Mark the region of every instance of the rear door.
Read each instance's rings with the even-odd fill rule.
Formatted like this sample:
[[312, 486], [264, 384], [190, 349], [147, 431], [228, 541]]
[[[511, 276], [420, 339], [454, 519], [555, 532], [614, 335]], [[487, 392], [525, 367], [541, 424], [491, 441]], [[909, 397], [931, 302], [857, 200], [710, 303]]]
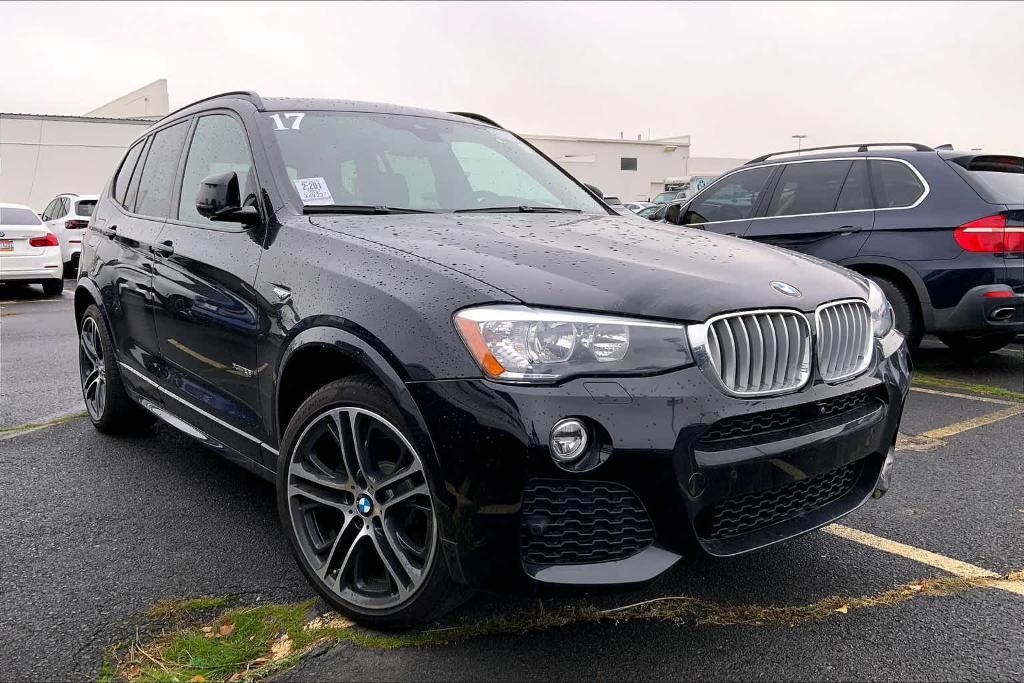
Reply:
[[154, 285], [156, 324], [160, 354], [166, 363], [163, 381], [173, 400], [165, 401], [166, 408], [248, 457], [260, 459], [259, 442], [266, 434], [259, 408], [258, 374], [269, 369], [257, 366], [256, 349], [261, 326], [253, 284], [262, 250], [259, 231], [252, 233], [239, 223], [213, 222], [197, 213], [196, 198], [202, 180], [210, 175], [232, 171], [237, 174], [241, 196], [258, 207], [258, 186], [244, 124], [231, 112], [218, 112], [198, 116], [183, 163], [172, 213], [158, 239]]
[[776, 170], [773, 165], [740, 170], [729, 174], [708, 187], [705, 191], [696, 196], [683, 213], [681, 224], [725, 234], [739, 236], [744, 234], [762, 198], [763, 194]]
[[751, 221], [745, 235], [750, 239], [809, 254], [831, 261], [836, 261], [856, 255], [873, 226], [874, 216], [866, 159], [856, 158], [789, 162], [783, 167], [763, 215]]

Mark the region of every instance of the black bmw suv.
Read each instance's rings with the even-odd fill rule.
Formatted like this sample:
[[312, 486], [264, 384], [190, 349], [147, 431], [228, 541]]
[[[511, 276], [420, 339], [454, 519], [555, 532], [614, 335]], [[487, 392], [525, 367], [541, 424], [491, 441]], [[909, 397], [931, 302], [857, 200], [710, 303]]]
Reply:
[[478, 585], [617, 584], [648, 581], [688, 554], [734, 555], [804, 533], [849, 512], [888, 488], [892, 451], [910, 378], [906, 348], [882, 291], [857, 274], [789, 252], [732, 238], [620, 218], [583, 186], [520, 138], [484, 118], [354, 102], [265, 98], [239, 91], [199, 101], [164, 118], [130, 147], [98, 202], [85, 245], [75, 299], [83, 393], [92, 422], [103, 432], [138, 430], [158, 418], [277, 485], [279, 512], [296, 560], [317, 592], [346, 615], [376, 626], [399, 626], [433, 619]]
[[761, 156], [719, 178], [688, 203], [666, 210], [667, 221], [784, 247], [834, 262], [868, 276], [881, 287], [896, 311], [897, 326], [914, 349], [925, 332], [935, 333], [952, 349], [967, 356], [998, 350], [1024, 331], [1024, 157], [930, 148], [916, 143], [833, 146], [782, 152]]

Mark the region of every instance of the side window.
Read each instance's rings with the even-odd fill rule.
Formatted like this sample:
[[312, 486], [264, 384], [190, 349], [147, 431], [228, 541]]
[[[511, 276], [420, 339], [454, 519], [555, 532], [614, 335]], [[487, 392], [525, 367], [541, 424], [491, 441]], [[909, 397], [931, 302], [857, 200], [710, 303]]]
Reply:
[[68, 197], [63, 197], [60, 201], [55, 218], [62, 218], [68, 214], [70, 205], [70, 201]]
[[125, 199], [129, 183], [139, 158], [144, 146], [145, 140], [143, 140], [134, 145], [128, 152], [115, 178], [113, 189], [113, 199], [122, 205], [125, 205]]
[[765, 186], [775, 169], [771, 166], [739, 171], [731, 174], [702, 193], [685, 214], [683, 224], [696, 224], [750, 218], [753, 214]]
[[837, 199], [846, 176], [851, 167], [852, 160], [808, 162], [788, 164], [784, 169], [767, 212], [766, 216], [783, 216], [830, 212], [835, 209]]
[[254, 185], [254, 177], [251, 173], [251, 158], [246, 134], [240, 123], [230, 115], [217, 114], [200, 117], [193, 136], [184, 170], [177, 214], [180, 220], [192, 223], [225, 226], [231, 223], [213, 222], [199, 214], [196, 208], [196, 199], [202, 180], [211, 175], [233, 171], [237, 174], [240, 194], [243, 204], [254, 202], [257, 189]]
[[905, 163], [887, 160], [870, 160], [871, 172], [877, 207], [882, 208], [894, 208], [910, 206], [916, 202], [924, 192], [924, 187], [914, 172]]
[[186, 121], [161, 130], [155, 134], [141, 174], [135, 212], [149, 217], [163, 218], [167, 217], [173, 188], [173, 182], [188, 126]]
[[872, 200], [868, 180], [867, 161], [854, 161], [851, 169], [844, 184], [836, 206], [836, 211], [846, 211], [872, 209]]
[[44, 221], [47, 221], [51, 220], [57, 200], [55, 199], [50, 202], [46, 207], [41, 215], [41, 219]]

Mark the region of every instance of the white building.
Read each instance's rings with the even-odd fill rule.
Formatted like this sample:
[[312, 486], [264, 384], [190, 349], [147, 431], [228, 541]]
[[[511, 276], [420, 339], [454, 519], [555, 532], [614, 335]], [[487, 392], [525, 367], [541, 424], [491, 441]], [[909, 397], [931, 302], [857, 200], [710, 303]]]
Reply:
[[62, 193], [94, 194], [100, 192], [129, 144], [156, 120], [168, 112], [167, 80], [159, 80], [81, 116], [0, 113], [0, 201], [26, 204], [38, 212], [56, 195]]
[[605, 139], [523, 134], [524, 137], [578, 179], [598, 187], [607, 196], [616, 196], [625, 201], [646, 200], [664, 190], [666, 184], [689, 176], [704, 175], [717, 175], [743, 164], [745, 159], [690, 156], [690, 135], [647, 140]]

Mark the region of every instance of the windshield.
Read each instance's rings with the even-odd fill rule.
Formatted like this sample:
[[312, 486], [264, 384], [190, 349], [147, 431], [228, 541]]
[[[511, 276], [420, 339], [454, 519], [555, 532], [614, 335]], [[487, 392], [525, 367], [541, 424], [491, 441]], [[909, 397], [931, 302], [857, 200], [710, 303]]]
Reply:
[[415, 116], [344, 112], [307, 112], [273, 112], [262, 116], [269, 135], [276, 140], [289, 177], [305, 206], [367, 206], [442, 212], [527, 207], [542, 207], [608, 214], [589, 194], [561, 171], [508, 132], [481, 125]]
[[676, 198], [679, 193], [676, 191], [670, 191], [668, 192], [663, 192], [656, 195], [652, 201], [657, 204], [666, 203]]

